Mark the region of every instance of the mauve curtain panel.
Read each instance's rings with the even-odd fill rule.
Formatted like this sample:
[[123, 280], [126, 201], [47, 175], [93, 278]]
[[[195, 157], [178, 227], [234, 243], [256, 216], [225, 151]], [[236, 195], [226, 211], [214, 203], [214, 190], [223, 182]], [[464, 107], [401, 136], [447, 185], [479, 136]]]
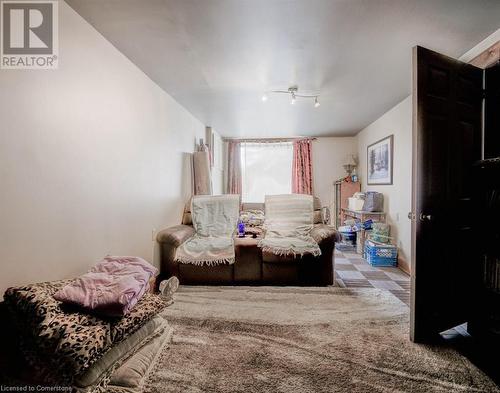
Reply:
[[311, 152], [312, 148], [312, 140], [307, 139], [293, 141], [293, 152], [292, 175], [292, 192], [300, 194], [313, 194], [312, 163], [312, 156]]

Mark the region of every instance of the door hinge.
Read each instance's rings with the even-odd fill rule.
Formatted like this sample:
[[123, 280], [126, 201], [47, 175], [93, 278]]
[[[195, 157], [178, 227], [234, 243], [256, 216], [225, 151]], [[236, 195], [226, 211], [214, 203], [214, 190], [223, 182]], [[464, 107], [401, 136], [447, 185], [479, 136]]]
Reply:
[[481, 97], [484, 99], [488, 98], [487, 97], [487, 91], [486, 89], [482, 89], [481, 93]]

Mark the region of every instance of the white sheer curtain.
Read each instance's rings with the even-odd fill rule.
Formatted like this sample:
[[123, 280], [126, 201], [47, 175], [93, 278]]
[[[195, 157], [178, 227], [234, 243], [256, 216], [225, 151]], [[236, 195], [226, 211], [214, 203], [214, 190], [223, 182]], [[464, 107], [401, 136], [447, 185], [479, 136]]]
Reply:
[[290, 142], [267, 142], [263, 143], [247, 142], [241, 143], [241, 163], [242, 185], [242, 200], [245, 202], [264, 202], [264, 195], [283, 194], [287, 194], [291, 193], [292, 187], [292, 174], [293, 144]]

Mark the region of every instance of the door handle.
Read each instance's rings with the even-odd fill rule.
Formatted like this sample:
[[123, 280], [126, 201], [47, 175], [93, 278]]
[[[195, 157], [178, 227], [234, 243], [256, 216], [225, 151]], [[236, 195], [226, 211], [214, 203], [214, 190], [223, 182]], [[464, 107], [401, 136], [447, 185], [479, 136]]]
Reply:
[[426, 215], [422, 213], [421, 213], [419, 217], [420, 219], [420, 221], [430, 221], [432, 220], [432, 216], [430, 214]]

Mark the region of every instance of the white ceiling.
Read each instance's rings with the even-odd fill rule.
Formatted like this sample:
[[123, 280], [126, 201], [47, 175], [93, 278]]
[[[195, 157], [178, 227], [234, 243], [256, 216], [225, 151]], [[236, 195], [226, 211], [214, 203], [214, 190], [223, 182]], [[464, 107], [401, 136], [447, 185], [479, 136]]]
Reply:
[[[212, 126], [224, 136], [239, 137], [297, 136], [301, 135], [324, 136], [354, 135], [411, 92], [411, 49], [416, 43], [457, 58], [496, 30], [500, 24], [500, 0], [66, 0], [73, 8], [152, 79], [206, 125]], [[315, 110], [310, 100], [300, 100], [293, 107], [285, 95], [272, 96], [265, 104], [261, 100], [262, 92], [272, 89], [285, 89], [296, 83], [301, 90], [319, 90], [321, 106]]]

